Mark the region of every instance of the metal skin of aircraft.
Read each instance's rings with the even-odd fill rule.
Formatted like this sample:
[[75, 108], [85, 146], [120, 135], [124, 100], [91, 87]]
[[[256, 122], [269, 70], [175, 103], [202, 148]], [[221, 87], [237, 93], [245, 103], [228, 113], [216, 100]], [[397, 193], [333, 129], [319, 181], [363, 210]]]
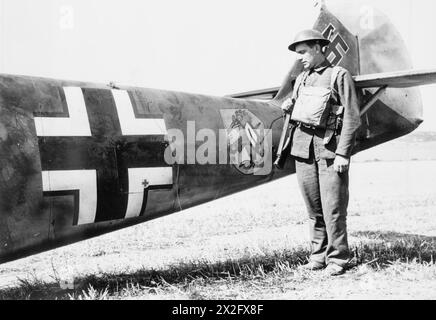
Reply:
[[[298, 59], [280, 88], [224, 97], [218, 97], [131, 87], [122, 87], [12, 75], [0, 75], [0, 263], [13, 260], [140, 223], [194, 206], [295, 173], [293, 160], [288, 158], [284, 170], [277, 170], [271, 166], [281, 133], [283, 119], [280, 105], [291, 94], [295, 78], [303, 69]], [[414, 86], [436, 81], [436, 71], [411, 72], [411, 62], [400, 36], [385, 16], [377, 12], [370, 29], [363, 28], [358, 22], [360, 13], [349, 10], [336, 13], [322, 5], [314, 27], [332, 41], [326, 54], [332, 63], [345, 67], [353, 74], [362, 108], [362, 125], [358, 134], [355, 153], [411, 132], [422, 122], [422, 104], [420, 94]], [[258, 161], [240, 144], [241, 133], [248, 135], [249, 147], [257, 150], [262, 161]], [[211, 133], [220, 138], [216, 143], [205, 140]], [[211, 161], [196, 161], [198, 154], [205, 156]], [[185, 139], [174, 139], [172, 131], [176, 131]], [[232, 153], [239, 155], [230, 161]]]

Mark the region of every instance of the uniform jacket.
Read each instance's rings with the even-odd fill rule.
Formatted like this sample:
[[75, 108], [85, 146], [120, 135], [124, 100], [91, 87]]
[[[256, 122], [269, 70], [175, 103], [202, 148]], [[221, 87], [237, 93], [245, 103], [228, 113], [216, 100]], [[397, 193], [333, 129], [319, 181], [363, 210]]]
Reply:
[[[324, 146], [324, 139], [325, 129], [313, 129], [301, 126], [297, 127], [294, 131], [291, 150], [291, 155], [298, 158], [309, 159], [309, 152], [310, 146], [313, 142], [315, 158], [318, 162], [319, 159], [334, 159], [337, 154], [349, 158], [352, 152], [356, 137], [357, 131], [361, 124], [359, 107], [354, 82], [351, 75], [347, 69], [340, 68], [333, 90], [332, 98], [335, 104], [344, 106], [344, 111], [342, 129], [340, 134], [330, 140], [328, 144]], [[305, 86], [330, 87], [333, 66], [326, 60], [319, 66], [311, 70], [301, 86]], [[298, 100], [298, 93], [294, 86], [293, 98]], [[300, 82], [304, 72], [298, 76], [296, 83]]]

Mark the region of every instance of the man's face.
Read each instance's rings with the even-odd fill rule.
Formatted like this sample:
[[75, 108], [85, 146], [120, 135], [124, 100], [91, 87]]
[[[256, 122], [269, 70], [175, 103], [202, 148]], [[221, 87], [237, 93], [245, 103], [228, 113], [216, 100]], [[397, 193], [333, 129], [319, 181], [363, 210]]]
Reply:
[[295, 52], [297, 53], [298, 57], [302, 62], [305, 69], [309, 69], [314, 67], [318, 64], [319, 56], [318, 58], [319, 52], [319, 46], [317, 45], [311, 47], [305, 43], [301, 43], [296, 45]]

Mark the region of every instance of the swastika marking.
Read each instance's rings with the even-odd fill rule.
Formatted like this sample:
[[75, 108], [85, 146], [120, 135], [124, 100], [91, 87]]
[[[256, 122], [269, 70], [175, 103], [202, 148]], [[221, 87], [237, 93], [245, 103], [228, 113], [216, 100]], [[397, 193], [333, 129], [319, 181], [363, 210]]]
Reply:
[[323, 36], [331, 41], [326, 54], [330, 63], [334, 65], [339, 65], [342, 60], [344, 56], [350, 49], [348, 45], [338, 32], [335, 36], [334, 33], [336, 29], [332, 24], [328, 24], [330, 25], [323, 31]]

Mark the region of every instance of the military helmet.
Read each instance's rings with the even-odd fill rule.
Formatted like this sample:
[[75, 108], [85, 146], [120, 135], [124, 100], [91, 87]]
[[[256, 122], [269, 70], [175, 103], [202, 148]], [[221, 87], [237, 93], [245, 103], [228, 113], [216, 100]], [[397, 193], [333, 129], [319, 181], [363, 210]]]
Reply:
[[292, 51], [295, 51], [296, 45], [304, 42], [311, 41], [317, 41], [319, 42], [321, 46], [325, 46], [329, 44], [330, 44], [330, 40], [324, 38], [324, 37], [319, 31], [310, 29], [308, 30], [304, 30], [298, 33], [295, 37], [293, 42], [289, 45], [288, 49]]

